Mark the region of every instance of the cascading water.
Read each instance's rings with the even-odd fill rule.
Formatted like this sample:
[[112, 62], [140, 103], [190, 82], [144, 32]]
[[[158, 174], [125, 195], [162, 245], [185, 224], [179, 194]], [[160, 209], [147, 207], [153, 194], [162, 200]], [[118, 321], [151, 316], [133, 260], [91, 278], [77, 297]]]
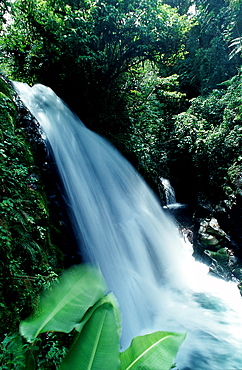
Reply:
[[110, 290], [114, 292], [120, 304], [123, 321], [123, 329], [122, 342], [123, 348], [127, 347], [134, 336], [156, 330], [187, 331], [187, 337], [176, 359], [179, 370], [223, 370], [242, 369], [242, 306], [240, 294], [235, 284], [220, 280], [208, 275], [206, 266], [194, 261], [191, 255], [184, 249], [173, 223], [164, 213], [159, 202], [143, 180], [126, 160], [105, 140], [85, 127], [80, 121], [49, 88], [38, 84], [31, 88], [27, 84], [13, 83], [22, 100], [39, 122], [53, 154], [65, 189], [66, 202], [71, 210], [74, 228], [80, 244], [80, 248], [85, 261], [90, 261], [99, 265]]
[[165, 194], [166, 200], [166, 205], [170, 205], [178, 203], [176, 201], [176, 197], [174, 189], [171, 185], [169, 180], [163, 177], [160, 177], [160, 180], [163, 186]]

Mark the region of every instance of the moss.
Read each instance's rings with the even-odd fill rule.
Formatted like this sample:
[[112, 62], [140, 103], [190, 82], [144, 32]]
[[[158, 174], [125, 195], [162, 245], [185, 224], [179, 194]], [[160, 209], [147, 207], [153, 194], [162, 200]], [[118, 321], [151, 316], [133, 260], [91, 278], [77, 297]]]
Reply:
[[7, 96], [8, 98], [12, 99], [12, 88], [9, 86], [11, 86], [8, 80], [2, 75], [0, 75], [0, 92]]
[[229, 259], [229, 256], [227, 252], [226, 248], [222, 248], [215, 252], [210, 251], [209, 256], [214, 259], [218, 262], [224, 267], [226, 267], [228, 263]]

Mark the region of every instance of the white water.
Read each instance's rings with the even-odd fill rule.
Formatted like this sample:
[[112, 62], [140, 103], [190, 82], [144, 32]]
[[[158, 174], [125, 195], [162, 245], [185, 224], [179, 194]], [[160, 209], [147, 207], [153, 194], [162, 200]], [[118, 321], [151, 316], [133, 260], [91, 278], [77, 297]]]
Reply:
[[184, 247], [171, 220], [165, 215], [158, 201], [142, 179], [127, 161], [104, 139], [87, 129], [80, 121], [49, 88], [37, 84], [33, 88], [21, 83], [14, 83], [15, 88], [23, 101], [39, 122], [56, 161], [65, 189], [66, 201], [72, 211], [73, 223], [85, 260], [95, 262], [100, 266], [109, 288], [118, 298], [123, 318], [123, 331], [122, 344], [124, 348], [129, 345], [130, 341], [134, 336], [156, 330], [187, 331], [187, 337], [176, 360], [180, 370], [242, 370], [242, 304], [238, 289], [235, 284], [222, 281], [207, 275], [207, 267], [193, 260], [189, 248]]
[[174, 189], [171, 185], [169, 180], [163, 177], [160, 177], [160, 180], [163, 186], [165, 194], [166, 200], [166, 205], [176, 204], [176, 197]]

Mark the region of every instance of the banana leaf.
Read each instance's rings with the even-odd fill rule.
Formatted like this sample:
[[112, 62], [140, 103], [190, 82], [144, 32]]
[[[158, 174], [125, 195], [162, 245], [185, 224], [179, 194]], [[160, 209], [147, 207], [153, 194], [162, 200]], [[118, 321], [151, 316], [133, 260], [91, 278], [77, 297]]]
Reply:
[[98, 301], [106, 293], [106, 285], [102, 276], [98, 269], [95, 268], [88, 265], [79, 265], [65, 271], [58, 281], [41, 297], [39, 306], [37, 310], [33, 315], [20, 323], [20, 333], [30, 342], [34, 340], [40, 333], [48, 331], [70, 332], [76, 324], [80, 322], [86, 311]]
[[117, 370], [119, 366], [119, 350], [120, 346], [119, 342], [120, 338], [120, 321], [118, 304], [114, 296], [110, 294], [97, 304], [96, 309], [92, 309], [92, 314], [89, 315], [81, 331], [78, 335], [73, 345], [61, 365], [60, 370], [68, 370], [72, 369], [79, 370]]
[[135, 337], [132, 341], [130, 347], [120, 354], [120, 362], [121, 360], [120, 370], [136, 370], [140, 369], [159, 370], [169, 370], [171, 367], [176, 356], [180, 346], [185, 338], [186, 334], [173, 333], [169, 332], [158, 331], [153, 333], [142, 336]]

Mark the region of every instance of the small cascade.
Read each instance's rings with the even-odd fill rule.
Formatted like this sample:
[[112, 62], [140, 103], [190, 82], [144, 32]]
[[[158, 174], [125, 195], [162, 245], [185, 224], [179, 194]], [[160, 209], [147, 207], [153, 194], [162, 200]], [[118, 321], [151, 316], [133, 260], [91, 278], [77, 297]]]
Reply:
[[164, 194], [165, 194], [165, 205], [163, 206], [164, 210], [168, 211], [174, 218], [177, 222], [179, 225], [179, 223], [183, 223], [185, 219], [189, 219], [190, 215], [189, 214], [189, 208], [186, 204], [178, 203], [176, 199], [176, 196], [175, 191], [171, 184], [169, 180], [163, 177], [160, 177], [160, 181], [162, 185]]
[[[158, 330], [187, 332], [187, 337], [176, 359], [179, 370], [237, 370], [242, 368], [242, 302], [236, 284], [217, 279], [208, 275], [208, 267], [195, 261], [192, 256], [189, 248], [184, 248], [173, 222], [160, 206], [159, 202], [144, 181], [133, 168], [110, 143], [86, 128], [83, 124], [50, 89], [42, 85], [36, 85], [31, 88], [27, 84], [13, 83], [22, 100], [39, 122], [53, 155], [65, 189], [64, 197], [71, 213], [71, 218], [84, 260], [97, 264], [105, 277], [109, 290], [113, 291], [119, 302], [122, 314], [123, 327], [122, 342], [123, 348], [127, 347], [134, 336]], [[173, 202], [175, 198], [169, 198], [169, 202]]]
[[167, 206], [178, 203], [176, 201], [176, 197], [174, 188], [171, 185], [169, 180], [165, 178], [161, 177], [160, 178], [161, 184], [163, 185], [165, 196], [166, 204]]

